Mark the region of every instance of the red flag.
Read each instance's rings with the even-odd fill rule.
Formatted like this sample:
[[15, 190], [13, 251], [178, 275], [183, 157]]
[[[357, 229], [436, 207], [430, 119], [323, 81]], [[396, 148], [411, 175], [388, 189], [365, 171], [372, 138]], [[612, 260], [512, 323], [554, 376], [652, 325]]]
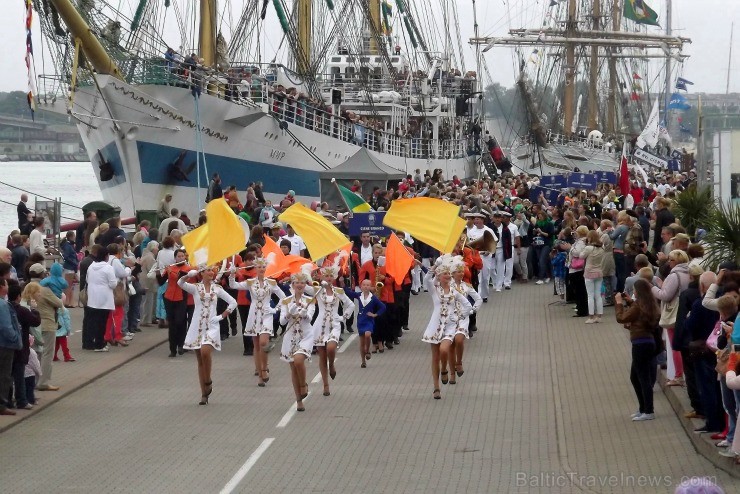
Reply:
[[635, 72], [633, 72], [633, 79], [642, 80], [642, 78]]
[[622, 194], [626, 194], [629, 193], [629, 175], [627, 159], [626, 155], [623, 153], [621, 160], [620, 174], [619, 179], [619, 186]]
[[392, 277], [400, 285], [402, 281], [412, 266], [414, 261], [413, 257], [403, 245], [395, 234], [390, 234], [385, 252], [386, 262], [385, 260], [386, 273]]

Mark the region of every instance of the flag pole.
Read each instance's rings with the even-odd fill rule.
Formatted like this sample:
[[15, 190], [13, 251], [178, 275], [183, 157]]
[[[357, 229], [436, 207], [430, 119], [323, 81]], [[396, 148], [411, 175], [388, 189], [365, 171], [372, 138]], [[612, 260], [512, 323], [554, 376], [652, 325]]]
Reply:
[[344, 197], [344, 195], [339, 187], [339, 185], [334, 177], [332, 177], [331, 182], [335, 187], [344, 204], [348, 211], [348, 213], [351, 217], [353, 216], [353, 212]]

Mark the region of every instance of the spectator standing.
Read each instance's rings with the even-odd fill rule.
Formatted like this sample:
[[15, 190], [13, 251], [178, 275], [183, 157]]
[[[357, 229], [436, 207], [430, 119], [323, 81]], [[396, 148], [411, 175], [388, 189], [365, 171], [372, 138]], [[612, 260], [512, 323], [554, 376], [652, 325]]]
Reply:
[[45, 236], [43, 232], [44, 228], [44, 223], [45, 221], [43, 217], [38, 217], [33, 220], [34, 229], [31, 232], [29, 237], [30, 239], [30, 253], [32, 254], [37, 253], [43, 255], [46, 253], [46, 248], [44, 242], [44, 238]]
[[15, 309], [6, 300], [8, 293], [8, 281], [4, 279], [0, 278], [0, 415], [15, 415], [14, 411], [9, 409], [7, 400], [12, 383], [12, 368], [15, 351], [23, 349], [21, 328], [16, 315]]

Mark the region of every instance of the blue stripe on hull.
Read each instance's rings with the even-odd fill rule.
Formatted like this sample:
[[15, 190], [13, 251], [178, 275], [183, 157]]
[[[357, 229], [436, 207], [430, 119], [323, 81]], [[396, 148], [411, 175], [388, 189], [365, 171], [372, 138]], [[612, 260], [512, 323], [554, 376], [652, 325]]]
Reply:
[[[319, 172], [304, 170], [210, 154], [205, 154], [208, 174], [219, 173], [224, 187], [235, 185], [241, 192], [252, 182], [261, 181], [264, 185], [263, 191], [286, 192], [291, 189], [298, 195], [309, 196], [319, 196]], [[172, 173], [173, 165], [179, 157], [182, 150], [171, 146], [138, 141], [137, 146], [143, 183], [196, 188], [197, 184], [196, 155], [195, 151], [187, 151], [180, 168], [187, 173], [189, 181], [175, 179]], [[205, 174], [201, 159], [201, 186], [206, 187], [210, 179]]]

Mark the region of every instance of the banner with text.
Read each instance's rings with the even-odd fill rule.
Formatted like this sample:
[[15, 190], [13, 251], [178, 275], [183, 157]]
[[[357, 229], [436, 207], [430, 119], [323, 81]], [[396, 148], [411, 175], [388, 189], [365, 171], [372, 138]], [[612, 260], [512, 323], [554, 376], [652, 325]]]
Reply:
[[350, 220], [349, 229], [350, 236], [358, 236], [364, 233], [369, 233], [373, 236], [379, 236], [384, 237], [391, 234], [391, 230], [382, 224], [386, 213], [387, 212], [369, 212], [365, 213], [354, 213]]
[[597, 177], [592, 174], [576, 173], [572, 173], [569, 177], [568, 182], [568, 186], [574, 188], [585, 190], [595, 190], [597, 185]]

